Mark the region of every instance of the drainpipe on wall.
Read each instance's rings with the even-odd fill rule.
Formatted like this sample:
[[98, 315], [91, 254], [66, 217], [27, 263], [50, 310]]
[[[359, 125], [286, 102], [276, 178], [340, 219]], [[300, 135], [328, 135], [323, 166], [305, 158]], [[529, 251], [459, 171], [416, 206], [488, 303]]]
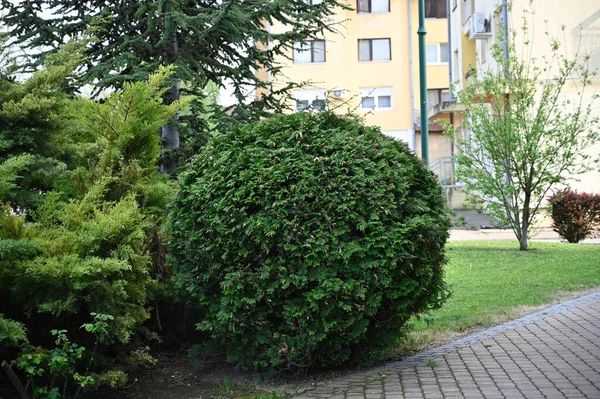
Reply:
[[424, 0], [418, 0], [419, 22], [419, 27], [417, 32], [419, 36], [419, 62], [420, 84], [420, 103], [421, 125], [421, 152], [422, 158], [427, 165], [429, 162], [428, 121], [427, 81], [426, 66], [426, 44], [425, 37], [427, 32], [425, 26], [425, 13]]
[[412, 20], [412, 0], [407, 1], [408, 7], [408, 27], [409, 33], [408, 37], [409, 41], [409, 65], [410, 87], [411, 114], [410, 116], [412, 124], [413, 144], [416, 151], [416, 132], [414, 120], [415, 120], [415, 109], [414, 105], [415, 101], [414, 84], [414, 76], [413, 47], [413, 40], [412, 31], [413, 27]]
[[453, 57], [452, 44], [452, 29], [451, 16], [452, 12], [450, 7], [451, 7], [451, 0], [446, 0], [447, 14], [448, 36], [448, 64], [449, 72], [448, 70], [449, 78], [449, 91], [450, 99], [453, 99], [452, 87], [453, 77], [453, 60], [452, 55]]

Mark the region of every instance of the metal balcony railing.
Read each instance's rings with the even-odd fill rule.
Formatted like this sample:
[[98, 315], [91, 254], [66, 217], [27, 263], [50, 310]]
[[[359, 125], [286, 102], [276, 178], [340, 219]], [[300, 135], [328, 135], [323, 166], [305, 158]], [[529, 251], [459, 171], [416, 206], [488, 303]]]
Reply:
[[435, 160], [430, 164], [430, 168], [438, 177], [441, 186], [450, 186], [455, 185], [455, 165], [454, 161], [452, 157], [440, 157]]

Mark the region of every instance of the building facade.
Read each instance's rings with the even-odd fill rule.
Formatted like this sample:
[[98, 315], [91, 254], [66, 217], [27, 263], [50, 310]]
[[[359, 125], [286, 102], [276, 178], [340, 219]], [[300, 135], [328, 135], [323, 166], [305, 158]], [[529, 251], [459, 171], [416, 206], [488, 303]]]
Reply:
[[[344, 112], [350, 110], [363, 116], [368, 124], [380, 126], [383, 133], [403, 142], [420, 156], [420, 144], [418, 119], [419, 105], [418, 47], [417, 43], [418, 11], [417, 0], [351, 0], [348, 4], [353, 10], [338, 10], [330, 22], [336, 24], [338, 33], [328, 33], [318, 40], [295, 43], [293, 53], [286, 59], [277, 60], [285, 66], [283, 76], [272, 82], [274, 89], [289, 82], [305, 83], [305, 87], [293, 93], [294, 101], [290, 105], [293, 110], [320, 110], [326, 107]], [[447, 0], [425, 0], [426, 5], [428, 96], [430, 102], [441, 102], [448, 97], [449, 78], [448, 17]], [[450, 141], [437, 126], [432, 126], [430, 134], [430, 160], [450, 156]], [[268, 26], [274, 33], [284, 30], [286, 26]], [[317, 7], [321, 0], [310, 0]], [[268, 80], [268, 72], [262, 72]]]
[[[451, 0], [449, 12], [450, 73], [456, 92], [470, 84], [476, 84], [482, 73], [489, 70], [498, 71], [498, 65], [492, 55], [492, 46], [496, 43], [502, 44], [506, 37], [515, 47], [515, 54], [528, 62], [542, 59], [546, 55], [551, 54], [551, 41], [549, 37], [557, 37], [560, 43], [561, 49], [568, 57], [573, 57], [576, 53], [589, 55], [589, 69], [594, 70], [600, 69], [600, 0], [573, 0], [568, 2], [556, 0], [512, 0], [505, 1], [507, 12], [503, 13], [503, 0]], [[462, 121], [461, 105], [454, 100], [439, 107], [430, 108], [429, 116], [434, 119], [439, 118], [450, 120], [454, 126], [460, 128]], [[574, 189], [587, 192], [600, 192], [600, 172], [596, 169], [578, 177], [570, 186]], [[588, 103], [593, 101], [593, 97], [600, 93], [600, 79], [596, 76], [584, 96]], [[563, 93], [567, 98], [571, 95], [575, 101], [580, 95], [578, 87], [572, 84], [567, 84]], [[527, 34], [529, 43], [525, 44], [522, 30], [524, 18], [530, 21]], [[593, 157], [600, 158], [600, 142], [589, 150]], [[600, 108], [596, 105], [593, 111], [600, 116]], [[453, 207], [458, 207], [460, 203], [454, 202]], [[517, 33], [517, 38], [513, 40], [513, 33]]]

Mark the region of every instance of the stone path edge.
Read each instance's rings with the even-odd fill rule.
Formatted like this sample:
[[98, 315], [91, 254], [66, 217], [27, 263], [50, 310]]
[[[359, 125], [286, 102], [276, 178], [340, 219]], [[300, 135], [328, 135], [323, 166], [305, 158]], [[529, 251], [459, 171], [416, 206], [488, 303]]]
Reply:
[[534, 323], [545, 318], [588, 303], [600, 300], [600, 289], [583, 296], [552, 305], [538, 311], [493, 327], [477, 332], [465, 337], [433, 348], [427, 349], [400, 360], [386, 363], [374, 368], [360, 372], [354, 373], [340, 379], [297, 393], [295, 398], [310, 398], [314, 392], [317, 395], [339, 384], [359, 385], [383, 378], [392, 373], [397, 372], [402, 369], [420, 364], [430, 359], [434, 359], [460, 349], [491, 338], [508, 331]]

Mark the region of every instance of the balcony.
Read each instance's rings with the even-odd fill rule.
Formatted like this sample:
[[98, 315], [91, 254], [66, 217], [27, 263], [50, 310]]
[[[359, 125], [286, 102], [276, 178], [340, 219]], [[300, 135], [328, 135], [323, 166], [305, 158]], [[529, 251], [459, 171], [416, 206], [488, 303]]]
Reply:
[[438, 177], [439, 182], [442, 187], [454, 186], [456, 185], [455, 176], [455, 170], [456, 168], [454, 160], [452, 157], [440, 157], [433, 161], [430, 165], [430, 170], [434, 172]]
[[430, 89], [428, 92], [428, 118], [433, 119], [438, 119], [447, 117], [449, 113], [460, 111], [465, 109], [457, 103], [457, 100], [450, 97], [449, 89]]

